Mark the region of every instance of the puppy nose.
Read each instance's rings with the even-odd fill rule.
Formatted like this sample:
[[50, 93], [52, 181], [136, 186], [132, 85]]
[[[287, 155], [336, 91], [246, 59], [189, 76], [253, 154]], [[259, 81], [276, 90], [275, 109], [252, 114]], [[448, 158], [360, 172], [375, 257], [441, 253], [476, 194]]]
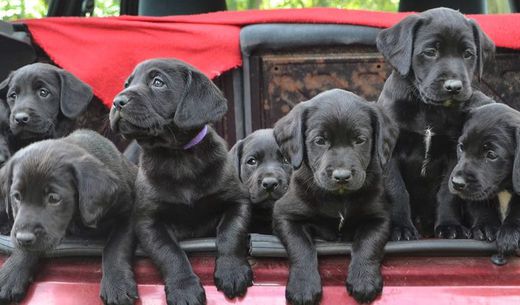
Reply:
[[26, 124], [29, 122], [30, 118], [28, 114], [24, 112], [19, 112], [14, 115], [14, 118], [17, 124], [20, 125]]
[[18, 243], [25, 246], [33, 244], [35, 242], [36, 238], [35, 234], [31, 232], [17, 232], [16, 235], [16, 239]]
[[277, 188], [279, 184], [277, 179], [272, 177], [267, 177], [262, 180], [262, 184], [261, 182], [263, 188], [268, 191], [272, 191], [276, 189]]
[[128, 104], [129, 100], [127, 97], [122, 96], [118, 96], [114, 99], [113, 104], [113, 106], [117, 109], [121, 109], [123, 107], [127, 104]]
[[465, 179], [460, 176], [454, 176], [451, 181], [453, 188], [458, 191], [462, 191], [465, 187], [466, 186], [466, 182]]
[[352, 177], [352, 173], [350, 170], [342, 169], [335, 169], [332, 174], [332, 176], [336, 182], [340, 183], [344, 183], [348, 182], [351, 178]]
[[454, 94], [458, 94], [462, 89], [462, 81], [455, 79], [449, 79], [444, 82], [444, 89], [448, 92]]

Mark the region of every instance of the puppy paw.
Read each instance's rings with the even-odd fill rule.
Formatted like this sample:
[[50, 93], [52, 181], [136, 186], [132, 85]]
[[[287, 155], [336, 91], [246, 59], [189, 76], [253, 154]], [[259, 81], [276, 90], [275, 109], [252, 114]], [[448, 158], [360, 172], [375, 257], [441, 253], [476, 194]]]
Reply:
[[499, 227], [500, 226], [488, 224], [483, 224], [481, 225], [477, 225], [472, 228], [471, 231], [472, 238], [476, 240], [485, 241], [491, 242], [495, 240]]
[[216, 261], [214, 276], [214, 281], [218, 290], [223, 292], [227, 298], [232, 298], [244, 296], [247, 291], [247, 288], [252, 285], [253, 275], [250, 265], [246, 259], [235, 257], [219, 257]]
[[411, 225], [409, 226], [394, 226], [392, 227], [391, 236], [391, 240], [394, 241], [406, 241], [415, 240], [419, 239], [419, 234], [415, 226]]
[[[349, 294], [359, 303], [369, 303], [376, 299], [377, 296], [381, 294], [383, 287], [383, 279], [378, 267], [376, 268], [368, 268], [364, 270], [357, 271], [353, 268], [354, 269], [349, 272], [346, 283], [346, 287]], [[369, 270], [374, 269], [371, 271]]]
[[471, 231], [467, 228], [461, 225], [440, 225], [435, 228], [435, 235], [437, 238], [448, 239], [467, 239], [471, 238]]
[[30, 282], [30, 278], [26, 277], [22, 274], [17, 273], [16, 270], [12, 271], [7, 271], [3, 268], [0, 272], [0, 304], [10, 304], [14, 302], [18, 302], [22, 300], [26, 294], [27, 288]]
[[293, 305], [315, 305], [319, 304], [322, 296], [322, 289], [320, 277], [317, 270], [310, 275], [309, 272], [291, 271], [288, 283], [286, 289], [286, 297], [287, 301]]
[[497, 235], [496, 239], [498, 251], [503, 254], [508, 255], [514, 254], [519, 247], [520, 237], [520, 226], [515, 224], [511, 224], [505, 223], [500, 228]]
[[181, 280], [174, 281], [170, 284], [165, 285], [166, 299], [168, 305], [206, 305], [206, 297], [205, 292], [199, 279], [195, 275]]
[[104, 305], [133, 305], [135, 300], [138, 299], [137, 287], [132, 274], [116, 274], [112, 273], [111, 275], [105, 275], [104, 273], [101, 283], [101, 287], [100, 296], [103, 301]]

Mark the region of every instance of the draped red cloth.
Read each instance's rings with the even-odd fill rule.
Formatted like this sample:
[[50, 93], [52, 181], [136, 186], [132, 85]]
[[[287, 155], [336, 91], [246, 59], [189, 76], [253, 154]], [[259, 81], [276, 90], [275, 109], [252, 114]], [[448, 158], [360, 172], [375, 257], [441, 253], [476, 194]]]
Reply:
[[[145, 59], [159, 57], [174, 57], [185, 61], [195, 66], [212, 78], [242, 64], [239, 43], [239, 34], [241, 27], [251, 24], [270, 23], [298, 23], [345, 24], [369, 26], [383, 28], [390, 27], [409, 14], [326, 8], [307, 9], [257, 10], [220, 12], [196, 15], [160, 17], [140, 17], [128, 16], [97, 18], [64, 17], [24, 20], [37, 44], [45, 51], [56, 64], [72, 73], [93, 87], [95, 95], [101, 99], [106, 106], [110, 106], [113, 98], [122, 88], [125, 80], [136, 64]], [[504, 14], [500, 15], [471, 15], [494, 41], [498, 47], [520, 49], [520, 14]]]

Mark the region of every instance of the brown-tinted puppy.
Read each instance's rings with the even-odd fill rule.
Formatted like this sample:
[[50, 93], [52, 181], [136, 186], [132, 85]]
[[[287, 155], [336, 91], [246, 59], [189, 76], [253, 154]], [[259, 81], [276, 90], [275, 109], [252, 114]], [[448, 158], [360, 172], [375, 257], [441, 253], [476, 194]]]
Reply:
[[13, 136], [10, 144], [13, 151], [39, 140], [62, 137], [73, 131], [75, 119], [86, 110], [93, 96], [91, 88], [67, 71], [48, 64], [40, 63], [35, 63], [23, 67], [11, 73], [0, 85], [0, 99], [6, 100], [10, 110], [9, 124]]
[[275, 201], [278, 199], [287, 191], [292, 170], [292, 167], [284, 156], [275, 140], [272, 129], [261, 129], [254, 132], [236, 143], [229, 152], [232, 159], [240, 179], [249, 192], [249, 197], [253, 205], [253, 209], [251, 227], [250, 231], [255, 233], [272, 234], [272, 211]]
[[480, 28], [475, 21], [467, 18], [458, 11], [445, 8], [437, 8], [418, 14], [410, 15], [392, 27], [381, 31], [377, 38], [377, 46], [387, 62], [395, 69], [385, 83], [379, 102], [387, 109], [387, 113], [399, 124], [400, 134], [390, 165], [388, 178], [385, 184], [393, 204], [392, 228], [392, 239], [397, 240], [417, 239], [419, 235], [416, 225], [424, 236], [434, 235], [444, 238], [466, 238], [470, 236], [468, 229], [456, 221], [458, 211], [454, 197], [449, 193], [447, 181], [452, 167], [455, 162], [456, 140], [460, 135], [465, 115], [470, 108], [494, 102], [471, 86], [474, 77], [481, 77], [484, 64], [494, 53], [494, 44]]
[[[247, 231], [250, 220], [250, 207], [246, 191], [241, 184], [232, 163], [228, 157], [227, 144], [208, 124], [220, 120], [227, 110], [227, 102], [218, 88], [204, 75], [193, 67], [175, 59], [153, 59], [139, 63], [128, 80], [124, 89], [115, 99], [110, 115], [112, 129], [130, 139], [136, 139], [142, 150], [136, 183], [137, 201], [135, 217], [137, 234], [142, 246], [161, 271], [165, 281], [167, 304], [205, 304], [205, 294], [199, 279], [194, 273], [185, 252], [180, 247], [178, 241], [182, 239], [216, 235], [217, 254], [214, 277], [216, 287], [231, 298], [244, 295], [252, 282], [252, 271], [247, 259]], [[169, 233], [167, 228], [172, 228], [173, 234]]]
[[286, 248], [291, 265], [286, 291], [287, 300], [294, 305], [310, 305], [319, 303], [322, 291], [320, 276], [318, 272], [318, 260], [313, 238], [317, 237], [328, 240], [352, 240], [353, 244], [346, 286], [349, 293], [360, 303], [372, 302], [382, 290], [383, 284], [380, 267], [390, 230], [390, 208], [383, 192], [383, 174], [385, 166], [391, 155], [397, 135], [397, 128], [376, 104], [367, 102], [351, 92], [336, 89], [323, 92], [310, 100], [297, 105], [284, 117], [275, 124], [274, 135], [283, 152], [295, 169], [287, 193], [275, 203], [273, 215], [274, 230]]
[[[493, 104], [480, 107], [472, 110], [465, 124], [458, 146], [458, 162], [451, 174], [449, 187], [451, 192], [466, 201], [467, 224], [472, 230], [474, 239], [487, 240], [491, 241], [496, 239], [498, 248], [500, 254], [513, 254], [519, 248], [520, 234], [520, 112], [502, 104]], [[505, 215], [502, 224], [499, 215], [501, 205]]]
[[11, 214], [14, 220], [11, 236], [15, 249], [0, 270], [0, 303], [18, 302], [23, 298], [41, 255], [57, 246], [65, 236], [94, 237], [106, 237], [107, 242], [103, 251], [103, 276], [101, 284], [101, 297], [106, 304], [132, 304], [137, 295], [137, 291], [131, 266], [134, 248], [134, 236], [129, 220], [134, 201], [134, 184], [137, 168], [125, 159], [111, 142], [93, 131], [80, 130], [63, 139], [41, 141], [30, 145], [16, 153], [0, 171], [0, 192], [5, 201], [7, 211]]

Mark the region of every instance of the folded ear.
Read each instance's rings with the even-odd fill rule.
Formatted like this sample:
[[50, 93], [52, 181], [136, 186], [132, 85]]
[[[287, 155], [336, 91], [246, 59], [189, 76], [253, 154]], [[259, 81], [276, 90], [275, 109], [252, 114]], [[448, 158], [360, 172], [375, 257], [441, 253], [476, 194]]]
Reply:
[[244, 140], [240, 140], [235, 143], [235, 144], [231, 149], [229, 152], [229, 155], [236, 170], [237, 176], [239, 177], [240, 181], [242, 181], [241, 174], [241, 166], [242, 154], [244, 142]]
[[81, 217], [84, 224], [89, 227], [96, 227], [97, 223], [104, 215], [112, 205], [117, 198], [118, 178], [110, 171], [106, 167], [102, 162], [90, 156], [84, 156], [75, 160], [72, 164], [78, 195], [78, 204]]
[[67, 118], [74, 119], [84, 112], [92, 99], [93, 93], [91, 87], [86, 84], [67, 71], [60, 69], [58, 73], [61, 83], [61, 88], [60, 105], [61, 111]]
[[5, 211], [7, 215], [12, 215], [14, 219], [14, 217], [12, 208], [10, 202], [10, 192], [12, 181], [12, 175], [13, 161], [11, 158], [0, 170], [0, 211]]
[[11, 72], [6, 79], [5, 79], [1, 82], [0, 83], [0, 99], [6, 100], [7, 98], [7, 93], [9, 88], [9, 84], [14, 74], [14, 72]]
[[411, 67], [413, 52], [414, 37], [417, 30], [424, 18], [418, 15], [410, 15], [395, 25], [390, 28], [382, 30], [378, 35], [376, 39], [376, 44], [378, 49], [388, 63], [389, 62], [402, 76], [406, 76], [409, 74]]
[[282, 153], [291, 163], [294, 169], [298, 169], [301, 165], [305, 157], [305, 123], [307, 110], [309, 102], [302, 102], [295, 106], [289, 113], [279, 120], [278, 120], [274, 126], [273, 131], [276, 141], [279, 146]]
[[193, 69], [188, 69], [186, 79], [184, 93], [178, 105], [173, 119], [175, 124], [181, 128], [186, 129], [190, 129], [202, 126], [208, 123], [220, 120], [227, 111], [227, 101], [217, 86], [202, 73]]
[[493, 59], [495, 54], [495, 45], [493, 41], [487, 35], [474, 20], [471, 19], [469, 20], [473, 30], [474, 39], [477, 50], [477, 64], [476, 71], [479, 81], [481, 78], [483, 73], [484, 65]]
[[382, 169], [387, 164], [390, 159], [398, 137], [399, 132], [397, 124], [385, 113], [383, 108], [377, 104], [371, 104], [372, 108], [372, 124], [375, 137], [374, 154], [379, 160]]
[[513, 189], [516, 194], [520, 195], [520, 127], [515, 128], [516, 145], [514, 157], [514, 162], [512, 175], [512, 179]]

